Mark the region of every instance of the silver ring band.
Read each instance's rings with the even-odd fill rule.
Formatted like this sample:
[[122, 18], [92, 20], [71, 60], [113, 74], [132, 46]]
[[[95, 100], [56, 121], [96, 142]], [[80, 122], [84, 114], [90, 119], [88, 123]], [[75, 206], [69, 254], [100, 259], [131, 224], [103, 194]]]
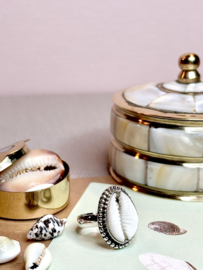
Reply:
[[98, 226], [99, 231], [102, 237], [106, 243], [115, 249], [120, 249], [125, 247], [129, 245], [131, 241], [134, 237], [138, 227], [138, 223], [139, 219], [138, 216], [137, 211], [130, 197], [127, 193], [122, 187], [118, 186], [112, 186], [104, 190], [99, 200], [98, 207], [98, 213], [94, 212], [87, 213], [79, 215], [77, 218], [78, 225], [82, 228]]
[[77, 220], [79, 227], [83, 228], [90, 227], [96, 227], [98, 226], [98, 222], [97, 218], [98, 216], [96, 212], [91, 212], [93, 213], [88, 213], [82, 214], [77, 217]]

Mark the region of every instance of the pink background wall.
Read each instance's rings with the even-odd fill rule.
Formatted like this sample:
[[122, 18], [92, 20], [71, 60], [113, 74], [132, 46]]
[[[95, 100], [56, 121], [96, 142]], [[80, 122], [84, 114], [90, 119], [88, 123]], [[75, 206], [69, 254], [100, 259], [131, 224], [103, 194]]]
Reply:
[[[194, 1], [184, 0], [155, 0], [151, 1], [143, 0], [74, 0], [70, 1], [60, 0], [0, 0], [0, 95], [42, 94], [96, 92], [113, 92], [134, 85], [154, 81], [160, 82], [175, 79], [179, 71], [177, 60], [180, 54], [190, 51], [195, 52], [203, 59], [203, 2], [199, 0]], [[203, 63], [198, 70], [203, 74]]]

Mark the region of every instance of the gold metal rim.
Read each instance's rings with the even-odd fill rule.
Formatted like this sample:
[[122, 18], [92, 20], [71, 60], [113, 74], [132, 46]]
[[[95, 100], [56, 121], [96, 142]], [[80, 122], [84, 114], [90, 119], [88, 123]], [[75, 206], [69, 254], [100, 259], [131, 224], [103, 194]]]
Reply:
[[9, 146], [5, 147], [2, 149], [0, 149], [0, 172], [12, 165], [14, 162], [30, 151], [26, 144], [27, 141], [29, 141], [29, 139], [27, 140], [19, 141]]
[[149, 127], [159, 128], [172, 129], [181, 130], [190, 129], [191, 131], [195, 131], [194, 130], [199, 132], [203, 131], [203, 122], [201, 126], [197, 126], [191, 125], [193, 126], [189, 126], [185, 125], [187, 124], [185, 120], [182, 124], [183, 125], [176, 125], [172, 123], [168, 124], [152, 122], [153, 121], [147, 121], [138, 116], [138, 115], [133, 117], [125, 113], [125, 112], [115, 105], [112, 108], [112, 112], [115, 113], [116, 116], [130, 121], [140, 125], [151, 126]]
[[168, 124], [178, 126], [190, 126], [194, 127], [203, 125], [203, 114], [178, 113], [176, 113], [161, 111], [153, 109], [146, 108], [134, 105], [124, 99], [123, 94], [125, 90], [121, 90], [113, 95], [113, 101], [116, 107], [118, 107], [125, 114], [131, 117], [136, 117], [150, 122], [157, 123]]
[[190, 157], [178, 156], [174, 156], [152, 152], [135, 148], [117, 140], [118, 139], [112, 138], [111, 137], [111, 142], [113, 146], [119, 150], [132, 156], [136, 158], [143, 159], [149, 161], [161, 163], [163, 164], [176, 165], [188, 167], [203, 167], [203, 158]]
[[120, 184], [127, 186], [136, 192], [141, 192], [149, 195], [153, 195], [164, 198], [173, 199], [184, 201], [197, 202], [202, 202], [203, 200], [203, 193], [201, 192], [195, 192], [177, 191], [169, 190], [156, 188], [140, 184], [140, 183], [130, 181], [130, 180], [119, 175], [110, 167], [109, 171], [110, 171], [111, 176]]
[[7, 219], [22, 220], [35, 219], [40, 217], [46, 214], [53, 214], [59, 212], [67, 206], [69, 202], [69, 195], [70, 191], [69, 184], [69, 167], [67, 163], [63, 161], [65, 169], [65, 173], [64, 177], [60, 182], [53, 186], [47, 189], [30, 192], [10, 192], [0, 191], [0, 217]]

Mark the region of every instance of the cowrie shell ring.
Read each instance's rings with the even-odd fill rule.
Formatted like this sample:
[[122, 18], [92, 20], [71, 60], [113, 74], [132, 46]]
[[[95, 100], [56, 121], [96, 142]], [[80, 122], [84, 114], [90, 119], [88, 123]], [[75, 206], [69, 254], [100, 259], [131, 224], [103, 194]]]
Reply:
[[124, 189], [118, 186], [111, 186], [104, 191], [101, 196], [99, 201], [97, 213], [91, 213], [83, 214], [77, 217], [78, 224], [81, 228], [88, 227], [93, 227], [98, 226], [101, 235], [106, 243], [112, 247], [112, 248], [119, 249], [123, 248], [129, 245], [129, 244], [134, 237], [138, 227], [138, 223], [139, 219], [138, 216], [137, 211], [130, 197]]

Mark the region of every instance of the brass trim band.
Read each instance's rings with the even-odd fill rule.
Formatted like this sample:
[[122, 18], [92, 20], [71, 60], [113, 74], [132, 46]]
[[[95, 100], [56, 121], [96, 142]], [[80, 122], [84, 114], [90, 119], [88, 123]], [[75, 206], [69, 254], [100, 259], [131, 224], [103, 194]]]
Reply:
[[139, 117], [141, 120], [150, 122], [154, 123], [158, 123], [168, 125], [179, 126], [198, 127], [202, 127], [203, 125], [203, 114], [198, 113], [194, 114], [188, 113], [174, 113], [166, 111], [161, 111], [153, 109], [137, 106], [136, 105], [126, 101], [123, 96], [124, 91], [122, 90], [113, 95], [113, 101], [116, 107], [126, 115], [137, 118]]
[[119, 141], [114, 138], [111, 138], [111, 142], [113, 146], [117, 148], [119, 150], [132, 156], [136, 158], [138, 158], [159, 163], [182, 166], [194, 168], [203, 167], [203, 158], [192, 157], [174, 156], [164, 154], [160, 154], [143, 150], [136, 148], [133, 147]]
[[203, 200], [203, 192], [198, 192], [180, 191], [176, 191], [163, 189], [151, 187], [149, 186], [143, 185], [139, 183], [130, 181], [130, 180], [123, 177], [119, 175], [110, 167], [109, 171], [110, 171], [111, 176], [120, 184], [127, 186], [136, 192], [140, 192], [151, 195], [155, 195], [160, 197], [165, 198], [175, 199], [183, 201], [200, 202], [202, 202]]
[[0, 149], [0, 172], [12, 165], [13, 163], [25, 154], [29, 152], [29, 148], [27, 147], [26, 142], [30, 140], [29, 139], [27, 140], [17, 142], [12, 145], [5, 147], [2, 149]]
[[113, 106], [112, 107], [112, 112], [117, 116], [135, 123], [142, 125], [144, 125], [156, 128], [174, 129], [179, 130], [185, 130], [196, 131], [200, 132], [201, 130], [203, 133], [203, 124], [198, 126], [190, 125], [192, 126], [187, 126], [187, 124], [185, 120], [182, 124], [183, 125], [174, 125], [176, 124], [172, 122], [169, 124], [159, 122], [161, 123], [159, 123], [151, 121], [146, 120], [139, 115], [135, 116], [130, 115], [125, 112], [115, 105]]

